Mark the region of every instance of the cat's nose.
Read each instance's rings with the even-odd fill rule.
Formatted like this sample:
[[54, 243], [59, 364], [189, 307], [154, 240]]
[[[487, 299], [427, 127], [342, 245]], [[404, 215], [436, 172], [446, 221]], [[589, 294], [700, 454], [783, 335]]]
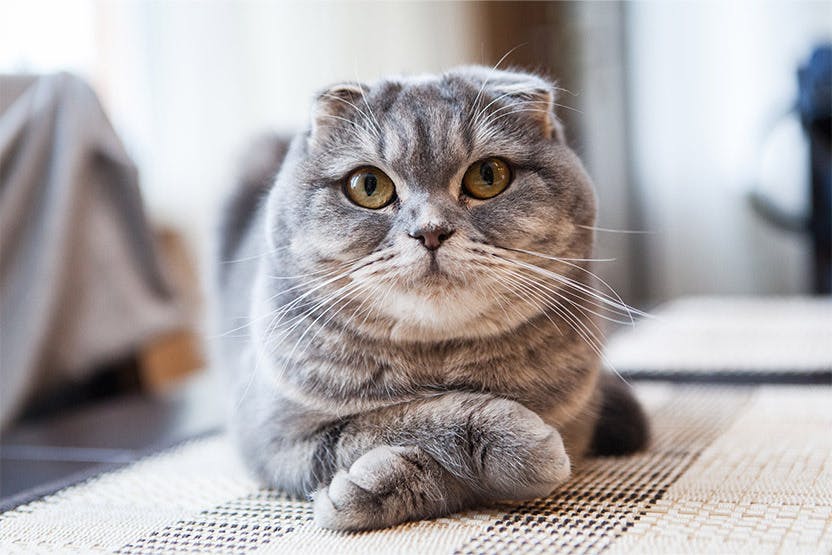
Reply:
[[438, 249], [444, 241], [450, 237], [455, 231], [454, 229], [446, 226], [437, 226], [433, 225], [410, 231], [409, 236], [420, 241], [425, 248], [432, 251]]

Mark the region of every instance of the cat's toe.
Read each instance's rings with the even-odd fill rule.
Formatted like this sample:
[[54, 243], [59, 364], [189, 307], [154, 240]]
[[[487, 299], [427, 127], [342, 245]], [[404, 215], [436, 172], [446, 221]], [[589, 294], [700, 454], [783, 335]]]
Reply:
[[353, 483], [367, 492], [380, 497], [390, 493], [402, 480], [402, 458], [400, 454], [405, 448], [399, 448], [388, 446], [379, 446], [364, 454], [353, 463], [349, 470], [349, 478]]
[[328, 493], [328, 486], [320, 489], [314, 494], [313, 499], [314, 504], [313, 515], [315, 524], [320, 527], [330, 529], [339, 529], [338, 522], [337, 511]]
[[349, 470], [336, 473], [328, 487], [321, 489], [315, 496], [315, 521], [321, 527], [338, 530], [364, 530], [389, 526], [431, 514], [445, 507], [440, 503], [437, 507], [422, 504], [423, 499], [441, 498], [440, 493], [432, 490], [436, 485], [422, 483], [424, 466], [428, 460], [420, 460], [420, 455], [415, 448], [380, 446], [364, 454], [353, 463]]
[[346, 471], [339, 471], [328, 486], [318, 491], [314, 498], [314, 518], [317, 525], [321, 527], [336, 530], [346, 530], [359, 529], [366, 526], [365, 501], [369, 494], [351, 482]]
[[318, 525], [326, 528], [338, 530], [355, 530], [375, 528], [392, 524], [389, 520], [390, 502], [388, 498], [401, 480], [400, 473], [391, 457], [396, 457], [390, 447], [379, 447], [362, 456], [350, 467], [349, 471], [339, 471], [333, 478], [329, 486], [318, 492], [315, 501], [315, 519]]
[[480, 451], [481, 471], [483, 476], [493, 489], [493, 496], [522, 500], [547, 496], [568, 479], [571, 472], [571, 465], [559, 432], [544, 422], [537, 414], [517, 403], [505, 400], [500, 400], [493, 403], [509, 416], [514, 426], [498, 435], [490, 434], [486, 436]]
[[522, 500], [546, 497], [568, 480], [571, 474], [571, 465], [560, 434], [553, 429], [551, 433], [538, 444], [534, 463], [530, 468], [525, 480], [517, 485], [514, 495], [515, 499]]

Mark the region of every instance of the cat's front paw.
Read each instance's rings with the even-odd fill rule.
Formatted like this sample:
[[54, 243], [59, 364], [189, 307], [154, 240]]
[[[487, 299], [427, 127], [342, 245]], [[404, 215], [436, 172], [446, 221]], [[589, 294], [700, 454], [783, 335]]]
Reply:
[[445, 498], [447, 491], [442, 491], [441, 482], [436, 463], [417, 447], [402, 447], [382, 446], [369, 451], [354, 462], [348, 471], [342, 470], [337, 472], [328, 486], [318, 491], [315, 496], [314, 513], [316, 523], [322, 527], [337, 530], [363, 530], [391, 526], [405, 521], [439, 515], [455, 503], [447, 504]]
[[568, 479], [571, 473], [571, 465], [559, 432], [544, 422], [537, 414], [518, 403], [503, 399], [496, 399], [489, 408], [496, 412], [504, 422], [509, 422], [510, 426], [499, 426], [489, 422], [488, 429], [480, 435], [479, 460], [481, 474], [491, 489], [491, 497], [524, 500], [548, 496]]

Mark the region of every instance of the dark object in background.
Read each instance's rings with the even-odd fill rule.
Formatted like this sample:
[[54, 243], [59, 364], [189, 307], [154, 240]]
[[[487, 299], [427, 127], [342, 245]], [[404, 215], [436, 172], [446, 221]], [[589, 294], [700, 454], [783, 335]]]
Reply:
[[798, 113], [809, 144], [810, 162], [810, 212], [804, 216], [789, 215], [760, 193], [752, 193], [751, 203], [758, 214], [780, 229], [809, 233], [812, 244], [813, 270], [813, 292], [819, 294], [832, 294], [832, 43], [816, 47], [806, 64], [798, 69], [799, 96], [794, 110]]
[[813, 240], [815, 268], [814, 285], [816, 293], [832, 294], [832, 44], [827, 44], [816, 49], [806, 65], [798, 70], [799, 96], [798, 107], [802, 123], [810, 143], [811, 186], [811, 212], [808, 223], [808, 228]]
[[18, 417], [19, 422], [32, 422], [51, 417], [86, 404], [112, 397], [141, 391], [141, 381], [138, 357], [132, 354], [124, 358], [93, 369], [88, 377], [82, 380], [54, 387], [35, 393], [25, 406], [25, 410]]

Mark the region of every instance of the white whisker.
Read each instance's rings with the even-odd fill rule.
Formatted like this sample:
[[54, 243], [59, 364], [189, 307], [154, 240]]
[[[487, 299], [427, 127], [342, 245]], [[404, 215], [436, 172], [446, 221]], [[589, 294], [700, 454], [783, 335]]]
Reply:
[[288, 245], [272, 249], [253, 255], [236, 259], [224, 260], [220, 260], [219, 263], [224, 265], [237, 263], [254, 260], [270, 254], [284, 250], [290, 248], [290, 245]]
[[[528, 44], [524, 42], [517, 45], [505, 53], [491, 69], [492, 73], [497, 70], [501, 63], [509, 56], [518, 49]], [[483, 82], [472, 104], [475, 110], [484, 90], [491, 78], [491, 72], [489, 75]], [[476, 121], [482, 111], [478, 111], [474, 119]]]
[[577, 224], [577, 228], [578, 227], [589, 230], [596, 231], [612, 233], [627, 234], [652, 234], [655, 232], [643, 230], [620, 230]]

